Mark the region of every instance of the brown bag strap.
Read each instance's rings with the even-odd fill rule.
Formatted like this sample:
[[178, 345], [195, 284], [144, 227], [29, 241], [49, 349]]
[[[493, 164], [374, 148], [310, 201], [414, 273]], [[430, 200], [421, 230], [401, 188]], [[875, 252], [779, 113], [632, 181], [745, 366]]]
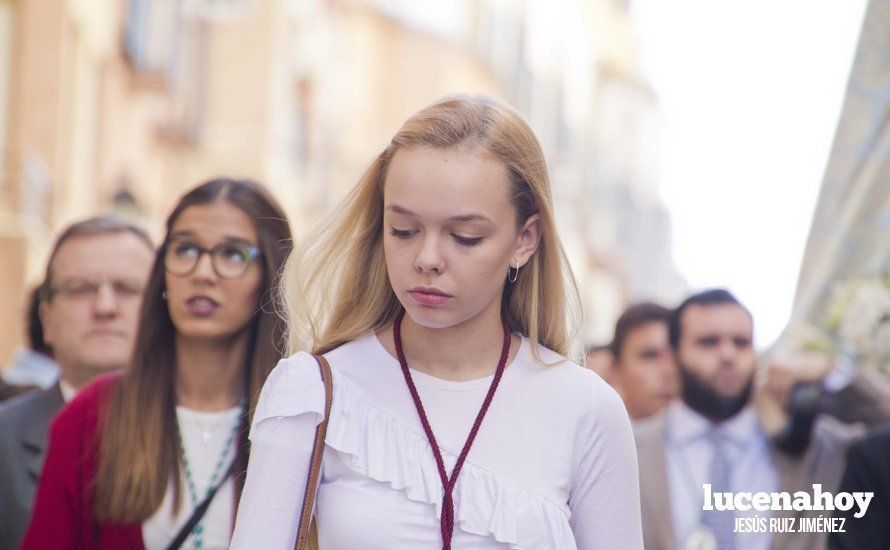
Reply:
[[309, 473], [300, 517], [298, 535], [295, 544], [295, 550], [304, 550], [310, 535], [310, 525], [315, 497], [317, 492], [325, 442], [325, 438], [332, 402], [332, 378], [331, 371], [328, 361], [321, 355], [313, 356], [318, 363], [325, 391], [325, 415], [321, 423], [317, 426], [313, 448]]

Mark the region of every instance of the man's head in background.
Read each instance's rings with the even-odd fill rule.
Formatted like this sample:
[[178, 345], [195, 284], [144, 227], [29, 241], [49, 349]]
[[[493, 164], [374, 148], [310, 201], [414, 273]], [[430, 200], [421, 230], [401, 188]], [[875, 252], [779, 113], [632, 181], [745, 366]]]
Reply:
[[679, 394], [679, 377], [670, 348], [668, 338], [668, 325], [670, 310], [651, 301], [630, 306], [618, 319], [610, 348], [614, 361], [609, 380], [621, 395], [630, 416], [634, 420], [643, 419], [659, 412]]
[[39, 313], [45, 341], [59, 365], [62, 380], [76, 388], [82, 387], [98, 374], [123, 367], [129, 358], [136, 330], [142, 292], [154, 256], [154, 248], [148, 235], [138, 226], [111, 216], [100, 216], [76, 223], [65, 229], [58, 237], [49, 258], [44, 281], [40, 288]]
[[756, 358], [753, 342], [753, 319], [749, 311], [726, 289], [712, 289], [692, 295], [671, 313], [669, 339], [681, 374], [683, 400], [691, 408], [714, 422], [726, 420], [738, 413], [750, 400], [754, 381]]

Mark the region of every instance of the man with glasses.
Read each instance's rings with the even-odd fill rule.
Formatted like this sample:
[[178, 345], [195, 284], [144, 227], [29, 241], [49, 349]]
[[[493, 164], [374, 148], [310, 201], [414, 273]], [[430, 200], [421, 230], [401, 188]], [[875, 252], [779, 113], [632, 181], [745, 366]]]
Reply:
[[59, 382], [46, 390], [31, 393], [4, 403], [0, 410], [0, 518], [0, 548], [17, 548], [25, 531], [44, 456], [49, 425], [58, 409], [98, 375], [123, 368], [128, 361], [137, 328], [142, 293], [153, 257], [153, 246], [147, 234], [137, 226], [111, 216], [101, 216], [73, 224], [60, 234], [49, 257], [44, 281], [39, 290], [39, 310], [45, 338], [59, 366]]

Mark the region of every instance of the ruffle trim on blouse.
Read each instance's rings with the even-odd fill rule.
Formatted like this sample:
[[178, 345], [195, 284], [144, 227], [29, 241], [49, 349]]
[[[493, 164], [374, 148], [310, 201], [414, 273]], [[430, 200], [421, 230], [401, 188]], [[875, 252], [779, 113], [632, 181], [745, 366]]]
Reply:
[[[352, 466], [376, 481], [387, 483], [395, 489], [404, 491], [409, 499], [435, 506], [436, 518], [441, 517], [442, 489], [436, 465], [428, 441], [404, 426], [394, 418], [366, 402], [335, 374], [332, 409], [325, 441], [328, 446], [350, 456]], [[576, 548], [567, 513], [557, 505], [542, 496], [507, 479], [501, 478], [466, 461], [455, 488], [456, 523], [463, 531], [482, 536], [493, 536], [498, 542], [509, 544], [511, 549], [538, 549], [571, 550]], [[314, 358], [302, 353], [282, 362], [271, 374], [263, 390], [264, 395], [254, 417], [254, 424], [264, 419], [298, 415], [311, 412], [317, 414], [320, 422], [324, 409], [323, 387]]]

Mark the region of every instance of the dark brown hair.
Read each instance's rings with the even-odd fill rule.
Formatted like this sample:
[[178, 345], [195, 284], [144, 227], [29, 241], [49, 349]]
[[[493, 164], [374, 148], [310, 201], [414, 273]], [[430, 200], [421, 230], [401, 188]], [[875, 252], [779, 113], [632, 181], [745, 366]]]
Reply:
[[26, 312], [26, 339], [28, 347], [35, 352], [51, 357], [53, 354], [52, 350], [45, 340], [42, 322], [40, 318], [40, 292], [41, 286], [34, 287], [29, 294], [29, 299]]
[[[125, 523], [143, 521], [152, 515], [161, 504], [170, 481], [174, 488], [174, 510], [180, 505], [180, 459], [175, 392], [176, 361], [174, 343], [175, 330], [163, 295], [165, 288], [164, 245], [157, 252], [145, 291], [131, 364], [110, 397], [109, 405], [103, 417], [98, 468], [95, 480], [95, 518], [103, 522]], [[248, 429], [260, 390], [268, 374], [282, 356], [284, 326], [272, 303], [281, 268], [292, 247], [290, 228], [285, 213], [268, 191], [257, 182], [222, 178], [209, 181], [187, 192], [179, 201], [166, 221], [167, 237], [183, 211], [194, 205], [204, 205], [224, 200], [242, 210], [256, 225], [263, 270], [259, 303], [251, 324], [244, 370], [248, 414], [242, 419], [234, 473], [237, 485], [236, 496], [240, 495], [248, 457]]]
[[617, 321], [614, 336], [610, 346], [612, 354], [615, 359], [617, 364], [620, 359], [624, 343], [629, 333], [639, 327], [655, 322], [662, 323], [667, 327], [670, 318], [671, 310], [654, 302], [644, 302], [630, 306], [624, 311]]
[[729, 291], [723, 288], [714, 288], [699, 292], [690, 296], [671, 312], [669, 319], [669, 342], [671, 347], [674, 351], [678, 350], [682, 334], [682, 316], [684, 311], [689, 307], [695, 305], [706, 306], [727, 305], [725, 304], [737, 305], [743, 309], [753, 321], [750, 311]]

